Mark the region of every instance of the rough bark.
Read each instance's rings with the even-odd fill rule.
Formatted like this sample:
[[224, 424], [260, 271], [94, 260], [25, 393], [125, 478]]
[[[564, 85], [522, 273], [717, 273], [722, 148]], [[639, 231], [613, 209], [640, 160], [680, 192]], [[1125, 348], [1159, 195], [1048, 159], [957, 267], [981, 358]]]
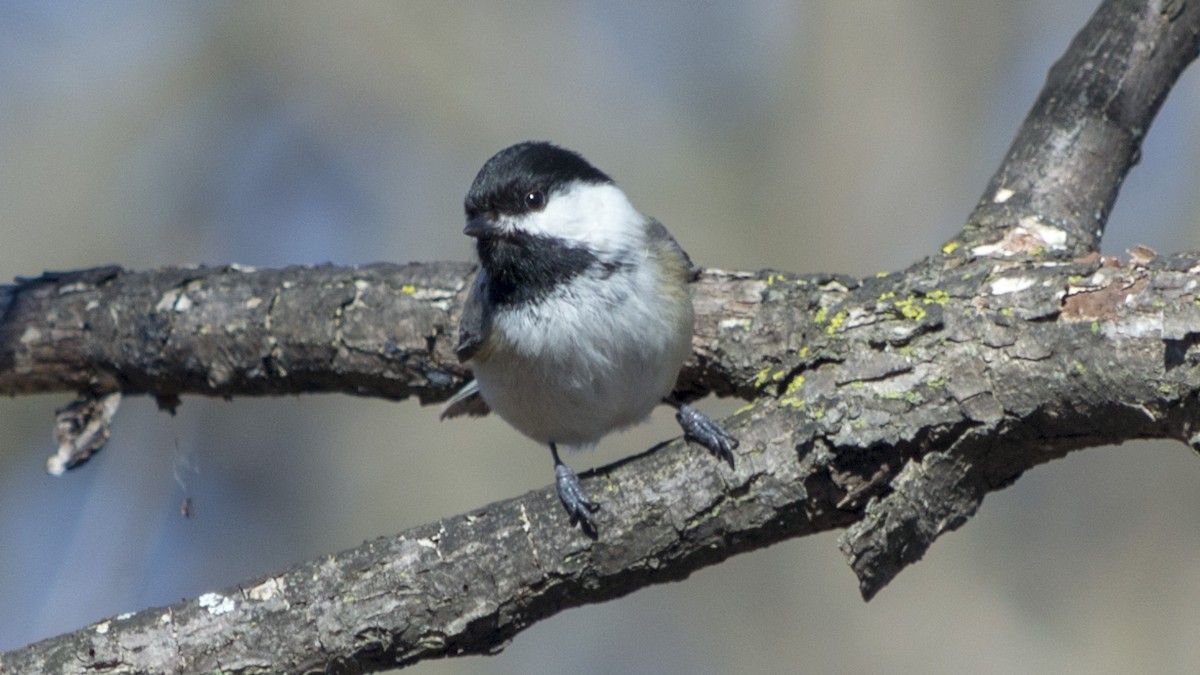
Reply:
[[[1074, 450], [1139, 438], [1175, 438], [1200, 447], [1200, 254], [1157, 255], [1140, 249], [1125, 263], [1097, 254], [1105, 217], [1165, 94], [1200, 46], [1200, 3], [1105, 2], [1060, 61], [961, 236], [905, 271], [872, 278], [708, 271], [695, 286], [698, 325], [694, 354], [678, 383], [686, 396], [714, 392], [751, 401], [726, 423], [743, 441], [733, 468], [678, 440], [584, 476], [586, 490], [606, 496], [595, 541], [570, 528], [550, 487], [189, 601], [113, 619], [0, 656], [0, 672], [211, 671], [363, 672], [440, 656], [497, 651], [521, 629], [568, 607], [607, 600], [778, 541], [828, 529], [845, 529], [841, 544], [868, 599], [945, 532], [964, 524], [987, 493], [1008, 486], [1026, 470]], [[452, 355], [453, 331], [472, 269], [462, 263], [252, 271], [232, 268], [128, 272], [115, 268], [49, 275], [0, 290], [0, 393], [81, 392], [81, 412], [63, 413], [67, 431], [104, 419], [108, 393], [151, 394], [169, 409], [185, 394], [231, 396], [330, 391], [432, 402], [446, 399], [466, 376]]]

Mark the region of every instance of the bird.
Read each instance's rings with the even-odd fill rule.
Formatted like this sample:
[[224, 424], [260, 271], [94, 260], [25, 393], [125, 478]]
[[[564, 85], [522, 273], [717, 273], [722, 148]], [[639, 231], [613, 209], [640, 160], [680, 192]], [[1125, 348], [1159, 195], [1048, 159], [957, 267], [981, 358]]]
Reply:
[[572, 524], [595, 536], [593, 515], [601, 506], [584, 492], [576, 473], [562, 461], [558, 449], [588, 450], [607, 434], [644, 421], [660, 402], [672, 405], [686, 438], [696, 440], [732, 467], [738, 441], [713, 420], [671, 394], [684, 361], [691, 352], [694, 317], [689, 285], [700, 272], [662, 223], [639, 212], [613, 180], [575, 152], [545, 141], [527, 141], [505, 148], [486, 161], [473, 180], [464, 201], [466, 235], [472, 238], [480, 267], [462, 311], [456, 354], [475, 377], [448, 401], [442, 417], [494, 412], [523, 435], [549, 447], [554, 464], [557, 494]]

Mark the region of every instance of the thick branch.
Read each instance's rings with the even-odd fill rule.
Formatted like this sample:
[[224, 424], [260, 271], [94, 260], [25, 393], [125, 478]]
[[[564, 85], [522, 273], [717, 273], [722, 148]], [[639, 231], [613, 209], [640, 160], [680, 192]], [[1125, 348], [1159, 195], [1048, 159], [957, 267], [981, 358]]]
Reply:
[[[549, 488], [380, 541], [211, 597], [110, 622], [4, 656], [4, 664], [19, 672], [36, 664], [52, 673], [177, 661], [193, 671], [268, 662], [285, 653], [295, 662], [275, 665], [290, 671], [339, 663], [352, 672], [434, 656], [493, 651], [522, 628], [561, 609], [623, 595], [649, 583], [678, 579], [736, 553], [821, 530], [850, 527], [842, 543], [869, 597], [940, 535], [964, 522], [987, 492], [1007, 486], [1026, 469], [1078, 448], [1138, 438], [1193, 438], [1200, 399], [1200, 306], [1196, 305], [1200, 257], [1193, 254], [1126, 266], [1094, 257], [1070, 263], [982, 259], [951, 269], [929, 260], [905, 274], [867, 280], [708, 273], [697, 290], [701, 318], [699, 358], [721, 368], [694, 368], [692, 373], [721, 372], [728, 391], [754, 392], [758, 400], [730, 421], [743, 443], [735, 470], [678, 441], [585, 478], [589, 492], [606, 495], [595, 543], [571, 529]], [[324, 269], [321, 287], [351, 287], [365, 271]], [[409, 359], [440, 372], [436, 348]], [[74, 294], [43, 293], [50, 303], [76, 303]], [[396, 371], [407, 382], [421, 369], [407, 365]], [[437, 276], [410, 266], [412, 278]], [[132, 275], [142, 284], [156, 275]]]
[[[1200, 3], [1177, 0], [1112, 0], [1103, 3], [1051, 70], [1037, 100], [1022, 125], [1001, 166], [993, 176], [959, 241], [967, 250], [1015, 235], [1027, 239], [1027, 246], [1047, 249], [1067, 258], [1099, 250], [1103, 230], [1125, 176], [1139, 160], [1143, 140], [1169, 91], [1200, 48]], [[1013, 224], [1022, 224], [1024, 232], [1014, 231]]]
[[331, 266], [257, 270], [239, 267], [172, 269], [138, 273], [111, 267], [75, 273], [51, 273], [0, 290], [0, 393], [17, 394], [57, 391], [148, 393], [171, 405], [181, 393], [220, 396], [336, 391], [400, 399], [414, 394], [424, 399], [443, 399], [461, 383], [464, 372], [452, 354], [456, 305], [473, 271], [469, 264], [447, 263], [431, 265], [378, 265], [350, 270]]

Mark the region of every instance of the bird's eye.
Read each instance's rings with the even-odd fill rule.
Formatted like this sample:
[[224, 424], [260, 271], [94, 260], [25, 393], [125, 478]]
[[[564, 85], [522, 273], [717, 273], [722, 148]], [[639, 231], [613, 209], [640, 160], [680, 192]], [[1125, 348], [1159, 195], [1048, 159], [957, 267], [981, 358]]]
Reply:
[[546, 201], [544, 193], [540, 190], [534, 190], [527, 193], [524, 198], [524, 201], [527, 208], [537, 211], [542, 209], [545, 205]]

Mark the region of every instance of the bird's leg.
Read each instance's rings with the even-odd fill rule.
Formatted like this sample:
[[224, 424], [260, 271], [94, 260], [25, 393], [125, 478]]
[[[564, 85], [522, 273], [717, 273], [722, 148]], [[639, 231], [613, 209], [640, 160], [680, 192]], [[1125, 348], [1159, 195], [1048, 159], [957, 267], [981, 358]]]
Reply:
[[567, 512], [572, 524], [579, 523], [586, 534], [593, 535], [596, 530], [590, 514], [599, 509], [599, 504], [592, 501], [585, 495], [575, 472], [561, 461], [555, 443], [549, 443], [555, 465], [556, 483], [557, 492], [560, 500]]
[[716, 422], [698, 410], [673, 398], [669, 397], [663, 401], [676, 408], [676, 419], [683, 430], [685, 437], [697, 441], [711, 451], [719, 458], [727, 462], [731, 468], [735, 465], [733, 450], [737, 448], [739, 444], [738, 440], [728, 433]]

